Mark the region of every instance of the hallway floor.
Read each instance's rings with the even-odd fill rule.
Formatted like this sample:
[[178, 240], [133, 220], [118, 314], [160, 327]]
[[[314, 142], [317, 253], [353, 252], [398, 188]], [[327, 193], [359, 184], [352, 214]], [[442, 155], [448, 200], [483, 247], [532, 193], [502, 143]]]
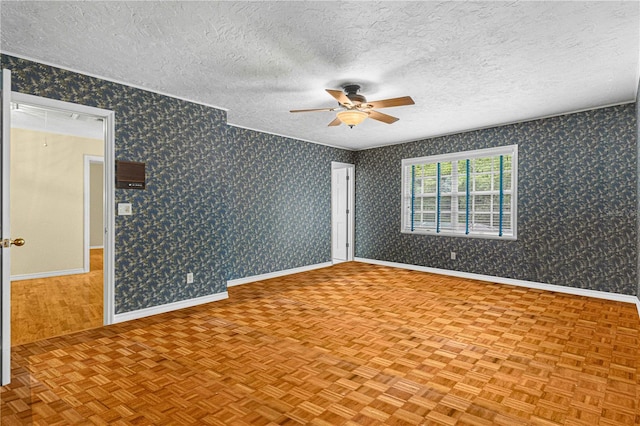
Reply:
[[11, 286], [12, 307], [11, 311], [12, 325], [11, 329], [12, 345], [17, 345], [97, 327], [103, 326], [103, 249], [92, 249], [90, 257], [90, 273], [67, 275], [47, 278], [12, 281]]

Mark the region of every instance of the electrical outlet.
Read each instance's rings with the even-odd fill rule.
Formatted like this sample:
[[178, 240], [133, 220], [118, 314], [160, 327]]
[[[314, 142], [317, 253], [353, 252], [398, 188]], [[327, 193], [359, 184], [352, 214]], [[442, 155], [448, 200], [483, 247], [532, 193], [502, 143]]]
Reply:
[[453, 252], [450, 253], [450, 256], [451, 260], [456, 260], [456, 252], [451, 251]]
[[194, 274], [190, 272], [186, 274], [188, 275], [187, 276], [186, 280], [187, 284], [193, 283], [194, 281]]

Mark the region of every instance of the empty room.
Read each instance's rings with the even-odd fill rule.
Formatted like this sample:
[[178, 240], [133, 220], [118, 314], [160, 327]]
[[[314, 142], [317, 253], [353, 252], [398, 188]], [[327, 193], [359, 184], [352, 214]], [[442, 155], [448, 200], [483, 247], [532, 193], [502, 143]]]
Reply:
[[0, 40], [2, 140], [0, 179], [2, 247], [0, 424], [5, 425], [583, 425], [640, 425], [640, 1], [443, 1], [29, 1], [0, 1]]

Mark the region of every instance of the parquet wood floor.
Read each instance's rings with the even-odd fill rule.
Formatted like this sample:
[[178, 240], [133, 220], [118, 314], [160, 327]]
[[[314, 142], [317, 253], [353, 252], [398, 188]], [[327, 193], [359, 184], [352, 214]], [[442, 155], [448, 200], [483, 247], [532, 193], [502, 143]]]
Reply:
[[92, 249], [90, 257], [90, 273], [16, 281], [11, 282], [12, 311], [12, 345], [18, 345], [60, 335], [102, 326], [103, 320], [103, 249]]
[[88, 424], [141, 425], [421, 425], [640, 425], [640, 320], [634, 305], [351, 262], [303, 273], [230, 288], [228, 300], [14, 347], [13, 384], [0, 389], [2, 425], [46, 425]]

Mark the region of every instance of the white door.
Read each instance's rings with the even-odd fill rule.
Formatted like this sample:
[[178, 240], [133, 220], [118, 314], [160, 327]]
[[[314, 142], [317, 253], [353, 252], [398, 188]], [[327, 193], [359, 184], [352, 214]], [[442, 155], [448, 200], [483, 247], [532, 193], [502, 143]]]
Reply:
[[332, 171], [332, 230], [333, 234], [332, 239], [332, 255], [334, 262], [344, 261], [348, 260], [348, 169], [342, 168]]
[[354, 233], [354, 197], [355, 193], [354, 188], [354, 170], [355, 166], [353, 164], [332, 162], [332, 197], [331, 201], [332, 211], [332, 259], [333, 263], [338, 263], [346, 261], [350, 261], [354, 259], [354, 249], [353, 245]]
[[11, 87], [11, 76], [9, 70], [2, 70], [1, 101], [0, 111], [1, 115], [1, 127], [2, 135], [0, 184], [1, 212], [1, 236], [2, 240], [0, 269], [1, 275], [1, 316], [2, 320], [1, 331], [1, 385], [9, 384], [10, 380], [11, 362], [10, 356], [11, 352], [11, 344], [10, 301], [11, 297], [10, 276], [10, 254], [11, 238], [9, 226], [9, 177], [10, 117]]

